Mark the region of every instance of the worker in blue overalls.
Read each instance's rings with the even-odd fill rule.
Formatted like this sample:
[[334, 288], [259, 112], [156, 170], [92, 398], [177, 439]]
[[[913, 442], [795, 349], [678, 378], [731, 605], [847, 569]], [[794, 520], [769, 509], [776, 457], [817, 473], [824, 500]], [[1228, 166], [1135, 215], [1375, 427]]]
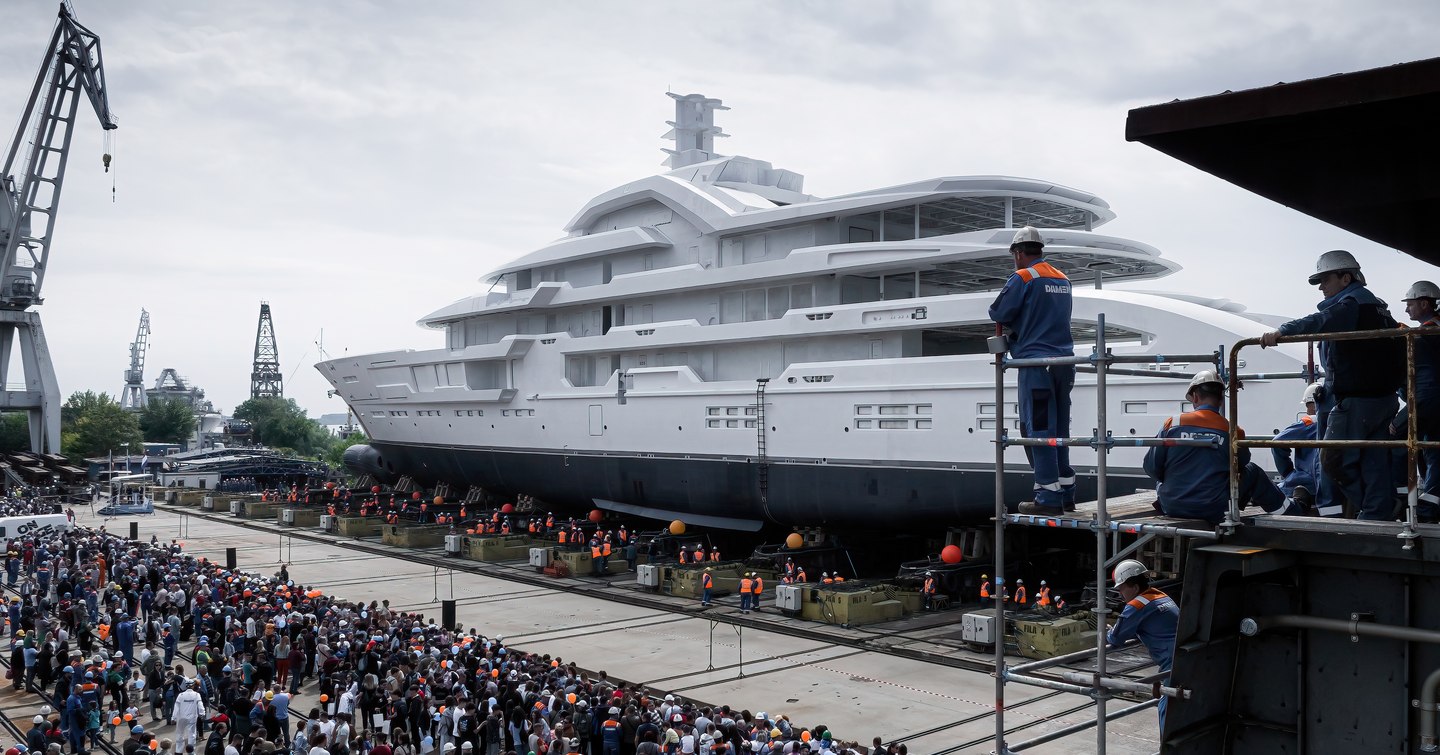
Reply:
[[[989, 309], [990, 318], [1008, 330], [1008, 347], [1011, 358], [1073, 357], [1071, 284], [1066, 275], [1043, 259], [1044, 242], [1038, 230], [1027, 225], [1016, 233], [1009, 248], [1016, 268]], [[1074, 365], [1018, 368], [1018, 398], [1022, 435], [1028, 438], [1052, 438], [1069, 436], [1071, 393], [1075, 377]], [[1069, 463], [1068, 447], [1025, 447], [1034, 475], [1034, 502], [1020, 505], [1020, 512], [1034, 514], [1057, 514], [1074, 507], [1075, 472]]]
[[[1414, 352], [1418, 439], [1424, 441], [1440, 440], [1440, 335], [1416, 339]], [[1440, 449], [1422, 449], [1424, 477], [1421, 482], [1417, 514], [1422, 521], [1434, 522], [1440, 519]], [[1416, 281], [1402, 299], [1407, 316], [1418, 323], [1420, 328], [1440, 327], [1440, 316], [1437, 312], [1437, 301], [1440, 297], [1440, 287], [1429, 281]], [[1402, 438], [1407, 437], [1410, 406], [1402, 407], [1389, 424], [1391, 437]], [[1404, 452], [1400, 451], [1400, 475], [1395, 480], [1397, 489], [1408, 489], [1408, 475], [1404, 469]]]
[[[1397, 393], [1405, 383], [1404, 342], [1400, 339], [1386, 338], [1322, 342], [1319, 348], [1325, 371], [1322, 389], [1317, 396], [1319, 435], [1324, 440], [1388, 440], [1387, 423], [1398, 410]], [[1346, 250], [1331, 250], [1321, 255], [1308, 282], [1317, 286], [1324, 297], [1313, 314], [1284, 323], [1260, 337], [1261, 347], [1275, 346], [1283, 336], [1394, 329], [1397, 325], [1384, 302], [1368, 289], [1358, 261]], [[1321, 472], [1316, 505], [1321, 516], [1342, 516], [1348, 511], [1361, 519], [1386, 521], [1394, 518], [1396, 492], [1389, 448], [1352, 447], [1341, 449], [1325, 449], [1320, 455]]]
[[[1307, 503], [1313, 499], [1318, 471], [1318, 449], [1313, 448], [1272, 448], [1273, 463], [1281, 477], [1280, 489], [1286, 496]], [[1290, 440], [1312, 441], [1318, 439], [1318, 425], [1315, 418], [1317, 408], [1316, 395], [1322, 384], [1317, 382], [1307, 386], [1304, 390], [1301, 403], [1305, 413], [1295, 422], [1288, 426], [1275, 436], [1275, 441]]]
[[[1167, 594], [1149, 586], [1149, 572], [1144, 564], [1131, 558], [1118, 563], [1112, 575], [1119, 595], [1126, 603], [1119, 618], [1109, 631], [1106, 642], [1112, 647], [1119, 647], [1133, 639], [1138, 639], [1146, 648], [1152, 660], [1162, 673], [1168, 674], [1171, 669], [1178, 624], [1179, 608]], [[1167, 698], [1161, 697], [1158, 705], [1160, 733], [1164, 732]]]
[[[1211, 439], [1214, 444], [1209, 446], [1151, 446], [1143, 461], [1144, 470], [1158, 482], [1158, 500], [1162, 511], [1168, 516], [1201, 519], [1213, 524], [1221, 523], [1227, 513], [1229, 497], [1229, 421], [1219, 412], [1226, 388], [1214, 370], [1202, 370], [1191, 379], [1185, 398], [1194, 406], [1194, 410], [1166, 420], [1157, 438]], [[1311, 513], [1303, 505], [1285, 497], [1265, 471], [1251, 461], [1249, 448], [1242, 447], [1237, 451], [1240, 467], [1239, 503], [1241, 509], [1254, 502], [1269, 513], [1305, 515]], [[1245, 438], [1243, 430], [1237, 428], [1238, 437]]]

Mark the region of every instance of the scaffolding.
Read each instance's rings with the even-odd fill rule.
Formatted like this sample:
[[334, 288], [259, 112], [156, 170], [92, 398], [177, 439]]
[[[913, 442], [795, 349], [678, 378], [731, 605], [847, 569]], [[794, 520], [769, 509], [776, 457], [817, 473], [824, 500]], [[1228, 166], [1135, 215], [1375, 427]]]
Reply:
[[[1405, 439], [1285, 441], [1240, 437], [1238, 390], [1244, 379], [1315, 379], [1314, 365], [1301, 372], [1240, 374], [1239, 352], [1246, 347], [1260, 345], [1260, 338], [1243, 339], [1232, 346], [1226, 361], [1221, 350], [1209, 354], [1143, 355], [1115, 355], [1106, 345], [1103, 313], [1097, 317], [1096, 340], [1091, 355], [1037, 358], [1006, 358], [1003, 338], [992, 341], [990, 350], [995, 356], [996, 423], [995, 448], [995, 595], [1006, 595], [1005, 569], [1006, 529], [1009, 525], [1090, 529], [1096, 536], [1096, 643], [1095, 648], [1010, 667], [1006, 658], [1005, 599], [997, 598], [994, 603], [997, 639], [995, 646], [995, 754], [1018, 752], [1094, 727], [1096, 754], [1106, 753], [1106, 723], [1155, 706], [1162, 697], [1189, 699], [1190, 689], [1168, 685], [1167, 672], [1130, 680], [1107, 671], [1107, 575], [1110, 564], [1130, 555], [1143, 541], [1121, 549], [1117, 538], [1112, 554], [1109, 540], [1122, 532], [1146, 537], [1169, 536], [1198, 539], [1220, 539], [1244, 524], [1240, 515], [1240, 448], [1404, 448], [1407, 452], [1407, 514], [1398, 536], [1405, 550], [1414, 548], [1419, 500], [1417, 458], [1422, 449], [1440, 448], [1440, 442], [1420, 440], [1415, 398], [1415, 339], [1440, 334], [1440, 328], [1384, 330], [1280, 337], [1279, 343], [1312, 343], [1318, 342], [1400, 338], [1406, 339], [1405, 404], [1411, 408]], [[1224, 519], [1213, 531], [1166, 524], [1111, 521], [1107, 507], [1107, 453], [1115, 447], [1216, 446], [1221, 442], [1206, 439], [1113, 437], [1107, 426], [1107, 375], [1120, 374], [1186, 380], [1193, 375], [1112, 366], [1117, 364], [1158, 362], [1211, 363], [1228, 387], [1229, 501]], [[1011, 438], [1005, 428], [1005, 373], [1008, 368], [1070, 366], [1095, 375], [1096, 428], [1090, 437], [1042, 438]], [[1010, 514], [1006, 502], [1004, 452], [1010, 446], [1088, 447], [1096, 450], [1096, 511], [1093, 517]], [[1095, 719], [1069, 725], [1011, 746], [1005, 740], [1005, 690], [1011, 682], [1088, 696], [1095, 701]], [[1042, 673], [1047, 669], [1093, 656], [1095, 668], [1089, 672]], [[1108, 699], [1121, 692], [1150, 696], [1148, 700], [1108, 712]]]

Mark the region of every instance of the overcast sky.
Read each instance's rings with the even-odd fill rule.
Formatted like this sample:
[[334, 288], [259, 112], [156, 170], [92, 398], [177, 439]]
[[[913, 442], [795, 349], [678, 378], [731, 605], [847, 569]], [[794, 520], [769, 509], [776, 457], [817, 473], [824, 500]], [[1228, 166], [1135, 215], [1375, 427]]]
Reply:
[[[554, 239], [583, 202], [616, 185], [660, 171], [663, 123], [674, 115], [666, 90], [722, 98], [723, 153], [751, 156], [803, 174], [810, 194], [835, 195], [943, 175], [1006, 174], [1044, 179], [1096, 192], [1119, 214], [1103, 231], [1155, 245], [1186, 270], [1147, 287], [1235, 299], [1254, 310], [1292, 315], [1310, 312], [1319, 295], [1303, 281], [1319, 252], [1338, 247], [1355, 251], [1377, 293], [1394, 303], [1413, 279], [1440, 277], [1434, 268], [1274, 204], [1122, 137], [1131, 107], [1432, 57], [1440, 3], [1274, 2], [1141, 3], [821, 1], [694, 3], [652, 2], [107, 2], [76, 0], [78, 18], [102, 37], [112, 107], [120, 120], [113, 171], [101, 172], [102, 133], [92, 113], [82, 112], [70, 161], [42, 312], [62, 391], [119, 391], [141, 307], [154, 323], [146, 382], [174, 366], [227, 412], [247, 397], [259, 301], [273, 307], [287, 394], [314, 414], [345, 411], [313, 368], [320, 334], [330, 355], [442, 346], [444, 338], [414, 322], [450, 301], [479, 292], [483, 273]], [[5, 0], [0, 18], [0, 123], [17, 120], [52, 30], [57, 4], [49, 0]]]

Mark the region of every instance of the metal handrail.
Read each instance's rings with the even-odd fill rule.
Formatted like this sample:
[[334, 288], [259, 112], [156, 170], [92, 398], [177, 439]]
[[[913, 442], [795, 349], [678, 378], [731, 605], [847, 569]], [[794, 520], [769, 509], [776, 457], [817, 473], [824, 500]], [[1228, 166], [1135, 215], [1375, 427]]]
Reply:
[[[1008, 587], [1005, 581], [1005, 528], [1008, 523], [1023, 524], [1032, 522], [1008, 512], [1004, 489], [1005, 449], [1010, 446], [1075, 446], [1096, 448], [1096, 517], [1088, 523], [1096, 538], [1096, 627], [1104, 627], [1109, 610], [1105, 602], [1106, 557], [1110, 533], [1122, 529], [1110, 521], [1107, 505], [1107, 456], [1111, 448], [1123, 446], [1213, 446], [1215, 441], [1196, 439], [1133, 438], [1112, 436], [1107, 427], [1107, 374], [1132, 374], [1153, 372], [1148, 370], [1111, 370], [1114, 364], [1163, 364], [1177, 362], [1200, 362], [1221, 368], [1223, 353], [1164, 355], [1115, 355], [1106, 346], [1104, 313], [1098, 315], [1093, 353], [1083, 356], [1006, 359], [1003, 347], [995, 353], [995, 543], [995, 595], [1003, 596]], [[1004, 373], [1007, 368], [1056, 366], [1069, 365], [1095, 373], [1096, 408], [1096, 428], [1092, 437], [1052, 438], [1011, 438], [1006, 434]], [[1095, 671], [1084, 676], [1088, 686], [1014, 673], [1005, 660], [1005, 601], [997, 597], [994, 604], [997, 638], [995, 650], [995, 753], [1006, 753], [1004, 713], [1006, 683], [1010, 681], [1087, 695], [1095, 700], [1096, 718], [1089, 724], [1096, 729], [1095, 753], [1106, 753], [1106, 720], [1140, 709], [1136, 705], [1110, 716], [1106, 704], [1113, 688], [1126, 686], [1129, 681], [1112, 677], [1107, 671], [1107, 637], [1105, 631], [1097, 631], [1096, 645], [1091, 651], [1095, 660]], [[1192, 376], [1153, 371], [1155, 377], [1188, 378]], [[1068, 727], [1054, 738], [1089, 727]], [[1055, 527], [1061, 524], [1063, 518], [1049, 518]], [[1196, 531], [1197, 535], [1215, 537], [1214, 533]]]
[[1406, 437], [1402, 440], [1327, 440], [1303, 441], [1248, 440], [1239, 436], [1238, 368], [1240, 350], [1248, 346], [1261, 345], [1260, 338], [1241, 339], [1230, 348], [1228, 360], [1227, 385], [1229, 392], [1229, 503], [1226, 517], [1219, 527], [1228, 534], [1240, 525], [1239, 488], [1240, 483], [1239, 448], [1321, 448], [1342, 447], [1405, 448], [1407, 453], [1407, 510], [1405, 522], [1399, 537], [1405, 550], [1411, 550], [1419, 535], [1417, 530], [1419, 493], [1418, 486], [1417, 456], [1423, 448], [1440, 448], [1440, 442], [1418, 440], [1418, 417], [1415, 388], [1415, 338], [1440, 336], [1440, 328], [1406, 328], [1280, 336], [1276, 343], [1304, 343], [1353, 341], [1404, 338], [1406, 343], [1405, 400], [1408, 407]]

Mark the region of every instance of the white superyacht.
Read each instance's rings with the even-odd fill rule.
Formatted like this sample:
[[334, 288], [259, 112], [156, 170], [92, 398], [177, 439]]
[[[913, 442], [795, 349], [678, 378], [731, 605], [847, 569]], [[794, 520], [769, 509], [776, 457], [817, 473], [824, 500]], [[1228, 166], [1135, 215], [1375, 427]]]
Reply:
[[[1074, 327], [1078, 353], [1089, 353], [1103, 312], [1108, 344], [1120, 354], [1208, 353], [1268, 328], [1226, 300], [1115, 290], [1112, 283], [1160, 278], [1179, 269], [1149, 245], [1094, 232], [1115, 215], [1100, 197], [1045, 181], [1002, 176], [941, 177], [826, 199], [803, 193], [803, 176], [759, 160], [714, 153], [716, 99], [675, 94], [668, 172], [635, 180], [592, 199], [565, 225], [566, 236], [493, 271], [483, 279], [488, 292], [454, 302], [420, 321], [444, 333], [443, 347], [337, 358], [316, 365], [354, 412], [372, 442], [348, 450], [347, 465], [385, 482], [407, 476], [421, 485], [477, 486], [501, 495], [530, 494], [559, 508], [608, 510], [749, 531], [767, 524], [906, 529], [979, 521], [993, 511], [995, 406], [987, 308], [1013, 268], [1007, 248], [1016, 227], [1035, 225], [1046, 238], [1046, 258], [1074, 280]], [[1109, 426], [1115, 435], [1152, 435], [1166, 418], [1184, 410], [1184, 382], [1135, 376], [1109, 377]], [[1254, 436], [1293, 422], [1302, 382], [1249, 382], [1241, 421]], [[1304, 350], [1284, 347], [1247, 352], [1246, 372], [1294, 372], [1304, 368]], [[1110, 453], [1111, 493], [1150, 484], [1138, 467], [1143, 448]], [[1074, 393], [1072, 435], [1090, 434], [1096, 412], [1093, 375], [1080, 374]], [[1007, 450], [1008, 489], [1016, 501], [1029, 498], [1028, 468], [1021, 448]], [[1073, 451], [1083, 497], [1094, 452]], [[1204, 366], [1160, 361], [1131, 367], [1190, 373]], [[1014, 402], [1005, 407], [1006, 423], [1014, 425]]]

